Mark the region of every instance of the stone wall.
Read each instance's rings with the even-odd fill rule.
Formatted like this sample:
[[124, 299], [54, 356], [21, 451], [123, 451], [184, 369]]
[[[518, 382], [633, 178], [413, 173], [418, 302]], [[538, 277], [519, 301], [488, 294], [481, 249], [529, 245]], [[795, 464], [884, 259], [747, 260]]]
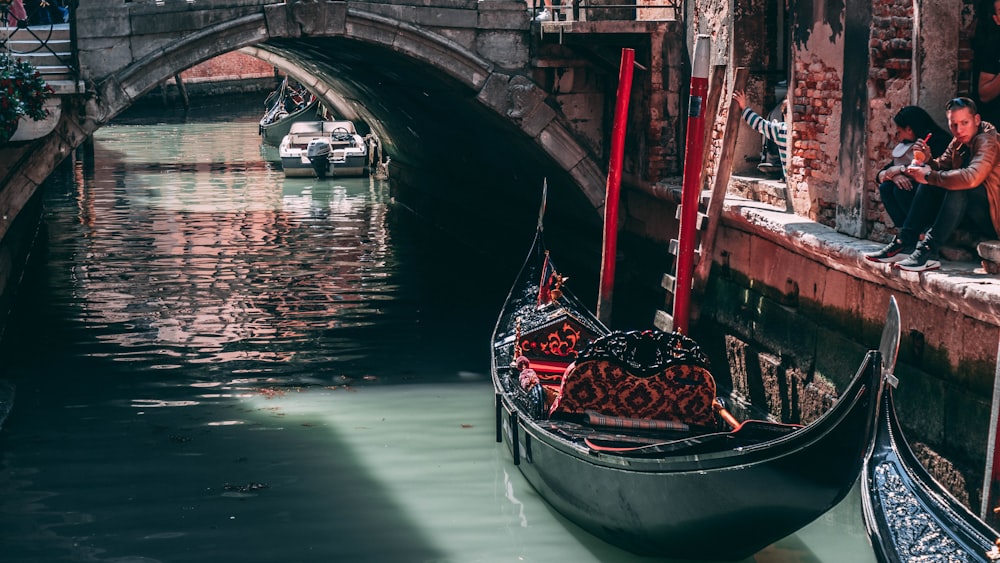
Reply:
[[[912, 0], [888, 0], [874, 3], [869, 78], [873, 94], [869, 102], [870, 121], [868, 130], [869, 140], [869, 170], [877, 172], [891, 157], [891, 150], [894, 145], [892, 116], [901, 108], [909, 104], [912, 89], [913, 53], [913, 17]], [[866, 178], [868, 188], [865, 192], [865, 220], [872, 226], [868, 235], [875, 240], [888, 241], [896, 231], [883, 207], [873, 179]]]
[[794, 61], [795, 78], [792, 99], [793, 115], [793, 142], [791, 158], [791, 176], [788, 180], [789, 193], [794, 211], [824, 225], [835, 226], [837, 217], [837, 194], [834, 189], [838, 184], [838, 174], [840, 139], [840, 110], [842, 98], [841, 69], [829, 64], [821, 57], [814, 54], [805, 54]]
[[[610, 143], [614, 121], [622, 48], [633, 49], [637, 65], [634, 69], [628, 103], [628, 120], [625, 130], [625, 152], [623, 156], [623, 181], [628, 184], [651, 185], [663, 178], [680, 174], [683, 155], [682, 134], [686, 117], [687, 61], [683, 31], [678, 21], [643, 22], [640, 29], [631, 23], [619, 22], [577, 22], [574, 32], [561, 35], [551, 32], [532, 35], [529, 45], [531, 56], [531, 79], [548, 93], [550, 103], [564, 114], [584, 145], [606, 163], [610, 157]], [[595, 33], [579, 33], [586, 26], [592, 26]], [[633, 32], [623, 36], [624, 30]]]

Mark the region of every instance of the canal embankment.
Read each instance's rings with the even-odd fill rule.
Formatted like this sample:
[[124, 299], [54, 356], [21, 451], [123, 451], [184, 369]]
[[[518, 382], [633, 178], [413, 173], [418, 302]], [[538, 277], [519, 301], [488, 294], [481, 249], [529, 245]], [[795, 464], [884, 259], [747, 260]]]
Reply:
[[[920, 459], [957, 497], [978, 512], [988, 466], [991, 417], [1000, 330], [1000, 277], [988, 273], [977, 258], [943, 260], [941, 270], [914, 273], [867, 261], [863, 253], [878, 249], [882, 244], [850, 236], [786, 210], [779, 183], [734, 176], [726, 197], [712, 253], [712, 273], [692, 315], [699, 340], [713, 349], [712, 355], [727, 360], [729, 372], [720, 376], [737, 393], [786, 421], [807, 422], [823, 414], [855, 371], [865, 351], [878, 345], [890, 295], [898, 301], [902, 319], [902, 336], [896, 372], [901, 382], [896, 392], [898, 410]], [[680, 182], [669, 181], [625, 194], [626, 229], [665, 243], [678, 231], [672, 210], [680, 200]]]

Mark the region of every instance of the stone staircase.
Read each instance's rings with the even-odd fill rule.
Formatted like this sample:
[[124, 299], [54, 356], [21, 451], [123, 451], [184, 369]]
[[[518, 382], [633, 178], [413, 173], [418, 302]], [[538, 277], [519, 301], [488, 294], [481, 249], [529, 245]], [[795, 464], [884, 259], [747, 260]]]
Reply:
[[50, 133], [61, 118], [61, 96], [78, 94], [84, 91], [84, 84], [78, 78], [71, 34], [69, 24], [62, 24], [33, 25], [26, 27], [16, 27], [0, 26], [0, 49], [10, 54], [13, 58], [27, 61], [37, 69], [48, 86], [52, 88], [55, 95], [46, 100], [45, 105], [48, 115], [45, 119], [37, 121], [22, 119], [17, 129], [8, 141], [13, 142], [28, 141], [40, 138]]
[[15, 58], [26, 60], [39, 70], [46, 82], [67, 81], [74, 81], [76, 77], [75, 66], [69, 24], [35, 25], [24, 28], [0, 27], [0, 48], [8, 52]]

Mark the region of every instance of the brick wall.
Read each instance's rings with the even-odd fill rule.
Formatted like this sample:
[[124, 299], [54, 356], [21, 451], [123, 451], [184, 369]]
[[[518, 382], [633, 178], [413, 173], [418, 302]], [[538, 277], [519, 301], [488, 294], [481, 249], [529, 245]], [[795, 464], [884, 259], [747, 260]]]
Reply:
[[[891, 118], [899, 109], [918, 100], [944, 125], [943, 99], [970, 93], [973, 86], [973, 42], [976, 19], [975, 0], [944, 0], [946, 5], [933, 4], [937, 11], [925, 9], [923, 30], [915, 30], [914, 0], [872, 0], [866, 59], [853, 54], [848, 61], [843, 30], [831, 25], [837, 9], [827, 3], [825, 11], [802, 9], [801, 3], [789, 3], [790, 15], [798, 27], [791, 30], [793, 39], [790, 78], [793, 119], [791, 174], [786, 187], [794, 212], [834, 228], [846, 227], [837, 223], [838, 205], [849, 229], [852, 209], [860, 213], [855, 219], [864, 225], [857, 234], [876, 240], [887, 240], [895, 230], [879, 199], [873, 176], [890, 158], [895, 128]], [[751, 67], [751, 80], [766, 69], [767, 51], [761, 46], [747, 47], [743, 35], [754, 36], [761, 19], [766, 23], [771, 14], [763, 11], [733, 18], [737, 46], [730, 50], [726, 43], [731, 39], [722, 24], [729, 15], [746, 13], [749, 2], [722, 3], [718, 0], [696, 0], [689, 26], [712, 31], [723, 52], [729, 51], [734, 58], [729, 65]], [[840, 160], [842, 124], [858, 123], [857, 115], [845, 115], [842, 100], [846, 71], [858, 69], [858, 65], [866, 65], [868, 106], [850, 110], [864, 112], [862, 163], [852, 168], [864, 175], [861, 182], [846, 182], [840, 177], [844, 169], [852, 169]], [[928, 55], [935, 72], [923, 77], [924, 84], [916, 84], [914, 48]], [[712, 163], [720, 147], [727, 100], [723, 100], [723, 109], [712, 125]], [[838, 191], [859, 188], [862, 194], [845, 194]], [[946, 22], [935, 21], [941, 12], [951, 18]], [[914, 34], [919, 33], [919, 45], [914, 44]], [[937, 83], [944, 78], [948, 86]]]
[[815, 54], [794, 62], [795, 81], [792, 99], [793, 117], [793, 141], [790, 167], [793, 171], [789, 186], [795, 210], [807, 210], [811, 219], [828, 226], [835, 226], [837, 200], [836, 193], [839, 146], [839, 118], [842, 96], [841, 78], [839, 70], [827, 64]]
[[[894, 145], [892, 116], [902, 107], [910, 104], [912, 81], [913, 55], [913, 4], [911, 0], [874, 0], [872, 33], [870, 41], [870, 56], [869, 81], [871, 85], [872, 96], [869, 102], [868, 145], [869, 171], [877, 172], [891, 159], [891, 151]], [[884, 209], [874, 180], [865, 181], [864, 220], [870, 224], [869, 238], [885, 241], [890, 239], [898, 226], [894, 227]]]
[[275, 75], [273, 66], [264, 61], [236, 51], [231, 51], [194, 66], [181, 73], [182, 79], [186, 82], [195, 82], [209, 80], [229, 80], [241, 78], [262, 78]]

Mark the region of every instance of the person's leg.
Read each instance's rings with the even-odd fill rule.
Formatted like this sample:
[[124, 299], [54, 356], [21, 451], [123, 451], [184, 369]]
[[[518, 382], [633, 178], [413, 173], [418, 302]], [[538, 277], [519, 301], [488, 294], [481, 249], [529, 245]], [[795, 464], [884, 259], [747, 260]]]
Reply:
[[918, 184], [913, 191], [913, 197], [906, 217], [901, 225], [899, 238], [908, 244], [916, 244], [921, 234], [928, 230], [938, 217], [941, 209], [942, 203], [949, 191], [933, 185]]
[[952, 234], [966, 215], [970, 201], [979, 201], [980, 193], [985, 199], [985, 188], [981, 186], [970, 190], [955, 190], [947, 191], [942, 201], [939, 212], [930, 229], [926, 232], [924, 240], [920, 241], [911, 255], [906, 259], [895, 264], [901, 269], [913, 271], [921, 271], [935, 269], [941, 266], [937, 258], [937, 254], [940, 247]]
[[867, 253], [863, 256], [870, 261], [882, 263], [893, 263], [905, 260], [915, 251], [919, 237], [930, 225], [937, 215], [946, 190], [935, 186], [917, 184], [913, 190], [902, 190], [892, 182], [882, 182], [879, 189], [885, 207], [898, 230], [897, 236], [887, 245], [877, 251]]
[[925, 236], [925, 245], [936, 251], [954, 232], [966, 215], [969, 206], [969, 202], [974, 192], [985, 192], [985, 188], [979, 187], [971, 190], [953, 190], [946, 193], [941, 203], [940, 209], [933, 223]]
[[984, 236], [993, 238], [997, 237], [997, 233], [993, 224], [990, 209], [988, 195], [984, 186], [970, 191], [968, 195], [968, 202], [966, 212], [966, 216], [978, 233]]
[[543, 0], [542, 5], [542, 9], [537, 14], [534, 19], [536, 21], [549, 21], [553, 19], [552, 4], [552, 0]]
[[878, 189], [882, 203], [886, 211], [897, 230], [902, 229], [912, 202], [914, 195], [913, 190], [902, 190], [893, 181], [884, 181], [879, 185]]

